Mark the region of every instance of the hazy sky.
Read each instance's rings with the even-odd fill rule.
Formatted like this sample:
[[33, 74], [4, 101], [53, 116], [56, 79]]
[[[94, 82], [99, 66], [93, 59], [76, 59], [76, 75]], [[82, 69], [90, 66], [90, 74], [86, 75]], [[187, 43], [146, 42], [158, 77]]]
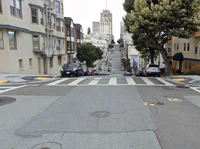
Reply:
[[[102, 10], [106, 8], [106, 0], [64, 0], [64, 13], [65, 17], [70, 17], [73, 19], [74, 23], [80, 23], [83, 27], [84, 33], [87, 33], [87, 28], [90, 27], [91, 27], [92, 30], [92, 22], [95, 21], [100, 21], [100, 14], [102, 11]], [[120, 35], [120, 23], [122, 20], [122, 18], [125, 14], [125, 12], [122, 5], [124, 1], [125, 0], [107, 0], [107, 7], [111, 12], [113, 15], [113, 32], [115, 37], [115, 41], [119, 39]]]

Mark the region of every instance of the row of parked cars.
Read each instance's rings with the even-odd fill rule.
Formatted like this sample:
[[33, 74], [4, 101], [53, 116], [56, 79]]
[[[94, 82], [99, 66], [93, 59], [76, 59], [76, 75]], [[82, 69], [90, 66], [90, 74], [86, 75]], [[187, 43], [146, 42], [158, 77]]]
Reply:
[[60, 71], [61, 76], [64, 77], [77, 76], [75, 77], [84, 76], [88, 76], [92, 75], [90, 76], [97, 75], [102, 75], [104, 74], [100, 71], [93, 68], [89, 68], [85, 65], [80, 63], [67, 63], [69, 64], [65, 64], [63, 65], [61, 70]]
[[161, 73], [159, 66], [155, 64], [149, 64], [145, 67], [140, 69], [136, 72], [136, 76], [149, 76], [160, 77]]

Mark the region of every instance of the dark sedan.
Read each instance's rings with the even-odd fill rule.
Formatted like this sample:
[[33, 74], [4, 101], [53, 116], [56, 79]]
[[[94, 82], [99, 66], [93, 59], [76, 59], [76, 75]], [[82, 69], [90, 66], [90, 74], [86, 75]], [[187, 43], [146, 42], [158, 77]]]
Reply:
[[68, 76], [69, 77], [72, 75], [77, 76], [75, 77], [84, 76], [84, 72], [82, 67], [80, 67], [82, 66], [76, 63], [72, 63], [70, 64], [65, 64], [60, 71], [62, 77]]

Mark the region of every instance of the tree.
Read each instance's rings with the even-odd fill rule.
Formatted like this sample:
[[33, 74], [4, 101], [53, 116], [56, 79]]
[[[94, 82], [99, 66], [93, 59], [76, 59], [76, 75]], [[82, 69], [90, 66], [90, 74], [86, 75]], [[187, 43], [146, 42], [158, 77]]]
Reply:
[[200, 4], [199, 0], [141, 0], [134, 0], [134, 5], [131, 7], [126, 5], [132, 1], [130, 0], [126, 0], [124, 4], [127, 10], [127, 14], [124, 19], [125, 25], [131, 33], [144, 36], [146, 40], [145, 44], [150, 47], [157, 49], [162, 55], [166, 67], [166, 71], [168, 75], [172, 75], [171, 67], [167, 57], [166, 51], [164, 47], [168, 40], [172, 38], [173, 36], [181, 38], [187, 38], [191, 37], [192, 33], [198, 31], [198, 27], [200, 26], [200, 22], [199, 15], [196, 14], [200, 11], [198, 7]]
[[86, 65], [89, 67], [93, 67], [93, 62], [99, 59], [102, 59], [102, 55], [103, 53], [101, 49], [95, 46], [90, 43], [86, 43], [79, 45], [77, 48], [77, 56], [78, 60], [82, 62], [86, 61]]
[[121, 38], [119, 39], [118, 39], [117, 43], [119, 44], [123, 43], [123, 39]]
[[90, 35], [91, 34], [91, 30], [90, 26], [87, 30], [87, 34]]

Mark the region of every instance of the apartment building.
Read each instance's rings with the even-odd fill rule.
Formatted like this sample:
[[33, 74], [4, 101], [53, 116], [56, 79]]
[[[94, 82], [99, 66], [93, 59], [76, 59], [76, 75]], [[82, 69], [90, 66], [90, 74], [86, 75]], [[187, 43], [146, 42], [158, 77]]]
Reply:
[[174, 37], [171, 40], [170, 39], [166, 45], [166, 49], [169, 61], [170, 61], [172, 68], [173, 72], [175, 73], [177, 69], [182, 70], [182, 72], [200, 72], [200, 32], [195, 32], [190, 39], [186, 39]]
[[70, 17], [66, 17], [64, 18], [65, 32], [65, 37], [66, 35], [65, 41], [66, 51], [68, 59], [68, 62], [72, 62], [78, 60], [76, 59], [77, 51], [77, 46], [82, 43], [83, 43], [83, 29], [81, 25], [81, 24], [74, 23], [73, 19]]
[[66, 61], [64, 39], [65, 40], [63, 23], [64, 19], [63, 10], [63, 4], [62, 0], [0, 0], [0, 64], [0, 72], [11, 73], [36, 74], [59, 74], [59, 71], [63, 63]]

